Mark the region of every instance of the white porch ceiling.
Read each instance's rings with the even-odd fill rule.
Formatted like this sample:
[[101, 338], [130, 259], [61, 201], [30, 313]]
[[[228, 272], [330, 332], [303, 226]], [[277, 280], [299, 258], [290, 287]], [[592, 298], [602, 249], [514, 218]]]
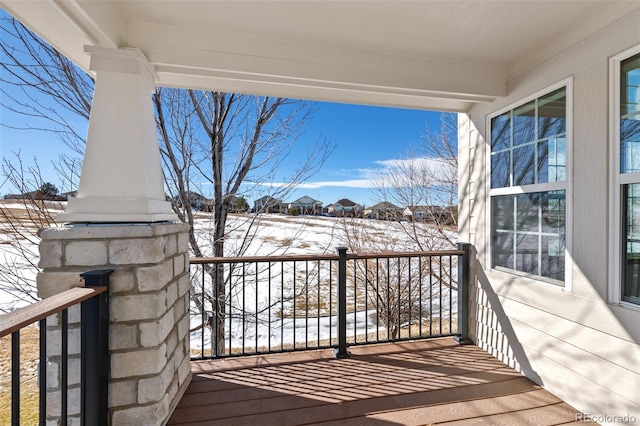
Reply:
[[139, 48], [157, 70], [157, 85], [197, 88], [321, 100], [440, 110], [465, 111], [472, 102], [486, 102], [505, 95], [508, 80], [546, 60], [640, 6], [640, 1], [437, 1], [192, 1], [184, 0], [128, 1], [66, 0], [0, 0], [1, 6], [87, 71], [90, 57], [84, 51], [84, 45]]

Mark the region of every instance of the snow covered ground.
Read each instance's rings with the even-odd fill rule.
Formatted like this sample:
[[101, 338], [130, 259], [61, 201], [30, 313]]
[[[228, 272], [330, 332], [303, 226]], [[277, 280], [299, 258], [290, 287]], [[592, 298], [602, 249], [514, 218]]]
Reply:
[[[414, 251], [419, 249], [407, 230], [408, 223], [358, 219], [342, 219], [319, 216], [289, 216], [264, 214], [252, 219], [243, 215], [231, 215], [228, 220], [224, 251], [227, 256], [269, 256], [311, 254], [336, 254], [336, 248], [342, 246], [352, 247], [351, 252]], [[315, 309], [306, 314], [293, 307], [295, 289], [291, 290], [291, 276], [284, 281], [281, 277], [273, 278], [270, 285], [255, 283], [245, 284], [242, 292], [235, 291], [236, 299], [242, 294], [246, 299], [244, 328], [241, 313], [233, 310], [244, 304], [235, 299], [231, 303], [234, 318], [227, 326], [230, 336], [224, 344], [235, 348], [244, 345], [248, 347], [264, 347], [277, 344], [291, 345], [308, 340], [326, 345], [329, 340], [337, 338], [337, 320], [335, 316], [335, 284], [326, 284], [329, 280], [318, 272], [315, 277], [322, 283], [310, 288], [316, 296], [313, 302]], [[0, 312], [7, 312], [35, 300], [35, 288], [28, 285], [35, 282], [38, 249], [36, 239], [20, 239], [20, 247], [15, 246], [16, 236], [5, 222], [0, 224], [0, 261], [21, 276], [18, 290], [14, 279], [4, 274], [0, 275]], [[374, 332], [380, 326], [384, 329], [371, 306], [363, 307], [365, 296], [360, 295], [349, 309], [347, 330], [351, 336]], [[199, 213], [195, 230], [206, 257], [212, 254], [212, 220], [207, 216]], [[210, 334], [201, 330], [192, 333], [192, 348], [211, 347]], [[449, 300], [448, 290], [444, 289], [430, 306], [436, 316], [441, 302], [443, 307], [453, 306], [455, 312], [455, 300]], [[203, 321], [199, 315], [194, 315], [192, 324], [195, 329]], [[283, 281], [288, 296], [279, 300], [277, 295], [283, 295]], [[453, 231], [446, 234], [453, 242], [457, 238]], [[451, 246], [433, 247], [427, 244], [428, 249], [451, 248]], [[25, 259], [24, 252], [31, 253], [31, 259]], [[19, 203], [10, 207], [14, 209], [23, 208]], [[350, 297], [360, 290], [351, 289]], [[333, 291], [331, 304], [326, 300]]]
[[[276, 262], [268, 273], [267, 266], [244, 265], [242, 291], [233, 291], [231, 285], [227, 285], [227, 293], [235, 295], [226, 307], [227, 317], [224, 328], [229, 332], [224, 345], [228, 351], [243, 347], [250, 351], [260, 348], [284, 346], [290, 348], [309, 341], [311, 346], [335, 343], [337, 337], [336, 294], [335, 273], [331, 284], [327, 284], [330, 266], [317, 266], [324, 271], [308, 271], [309, 265], [298, 265], [299, 271], [291, 271], [295, 266], [287, 265], [288, 272], [279, 273], [280, 264]], [[231, 217], [227, 229], [229, 237], [225, 243], [227, 256], [237, 256], [240, 243], [246, 236], [250, 242], [241, 254], [248, 256], [271, 256], [305, 254], [336, 254], [336, 246], [354, 247], [356, 253], [397, 252], [407, 252], [420, 250], [405, 227], [411, 224], [359, 219], [342, 219], [314, 216], [289, 217], [278, 215], [260, 215], [258, 233], [254, 236], [244, 216]], [[365, 292], [366, 284], [355, 285], [352, 279], [348, 285], [348, 298], [347, 333], [350, 338], [364, 339], [365, 335], [387, 334], [388, 329], [371, 305], [376, 298], [372, 293], [372, 286]], [[420, 323], [420, 318], [437, 321], [451, 320], [450, 309], [456, 310], [456, 300], [450, 300], [449, 288], [435, 285], [434, 290], [423, 289], [423, 297], [431, 291], [433, 298], [414, 302], [413, 315], [394, 319], [394, 324]], [[211, 334], [207, 328], [203, 333], [201, 316], [193, 316], [192, 327], [198, 330], [192, 333], [192, 348], [211, 348]], [[302, 286], [314, 296], [302, 295], [296, 299], [301, 305], [309, 305], [309, 312], [294, 308], [292, 284], [295, 280], [301, 281], [312, 275], [310, 289]], [[198, 228], [203, 244], [210, 234], [210, 223], [199, 221]], [[391, 292], [382, 296], [395, 298], [397, 293]], [[412, 281], [417, 282], [417, 273], [413, 272]], [[450, 233], [449, 237], [455, 241], [455, 233]], [[416, 259], [413, 263], [416, 272], [418, 263]], [[394, 278], [391, 282], [392, 287], [397, 285]], [[313, 285], [320, 280], [324, 285]], [[405, 287], [403, 297], [408, 293]], [[394, 269], [393, 276], [399, 275]], [[205, 309], [210, 313], [212, 308]]]

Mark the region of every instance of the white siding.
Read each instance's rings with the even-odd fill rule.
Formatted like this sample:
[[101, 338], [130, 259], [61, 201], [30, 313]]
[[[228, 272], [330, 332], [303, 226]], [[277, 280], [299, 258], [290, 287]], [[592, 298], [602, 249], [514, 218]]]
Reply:
[[[460, 241], [472, 242], [478, 252], [474, 265], [478, 278], [472, 293], [472, 335], [478, 344], [583, 412], [601, 415], [634, 415], [640, 422], [640, 312], [607, 303], [608, 285], [619, 285], [609, 282], [609, 270], [618, 260], [610, 258], [609, 235], [610, 214], [609, 125], [609, 57], [640, 43], [640, 12], [636, 11], [595, 35], [584, 40], [545, 63], [511, 80], [508, 85], [508, 97], [497, 102], [476, 106], [459, 118], [460, 192]], [[571, 213], [572, 233], [567, 236], [571, 252], [567, 262], [571, 279], [565, 289], [491, 269], [487, 263], [489, 241], [487, 221], [489, 210], [487, 195], [487, 116], [570, 76], [573, 81], [573, 144]]]

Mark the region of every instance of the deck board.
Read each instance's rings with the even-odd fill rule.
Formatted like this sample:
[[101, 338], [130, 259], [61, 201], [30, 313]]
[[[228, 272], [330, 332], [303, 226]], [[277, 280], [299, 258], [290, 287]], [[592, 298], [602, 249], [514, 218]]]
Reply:
[[352, 358], [336, 360], [331, 350], [325, 350], [192, 362], [193, 379], [168, 424], [173, 425], [304, 425], [308, 424], [337, 425], [414, 425], [437, 424], [455, 425], [472, 424], [564, 424], [574, 422], [578, 411], [475, 346], [460, 346], [449, 338], [433, 340], [364, 346], [351, 348]]

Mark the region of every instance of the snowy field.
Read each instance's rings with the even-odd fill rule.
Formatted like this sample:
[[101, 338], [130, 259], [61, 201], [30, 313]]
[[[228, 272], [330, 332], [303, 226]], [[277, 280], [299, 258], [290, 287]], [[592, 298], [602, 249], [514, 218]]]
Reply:
[[[234, 285], [230, 279], [226, 286], [227, 298], [225, 327], [227, 334], [224, 345], [228, 353], [243, 347], [250, 351], [272, 347], [297, 347], [301, 345], [321, 346], [335, 343], [337, 337], [336, 296], [337, 292], [335, 268], [327, 262], [309, 265], [303, 262], [281, 264], [276, 262], [270, 267], [266, 264], [243, 264], [241, 285]], [[451, 245], [424, 244], [421, 248], [414, 242], [415, 234], [409, 223], [358, 219], [344, 219], [316, 216], [289, 217], [278, 215], [261, 215], [254, 234], [245, 218], [238, 216], [231, 219], [226, 230], [231, 237], [225, 243], [226, 255], [267, 256], [310, 254], [337, 254], [336, 247], [349, 247], [352, 253], [409, 252], [421, 250], [452, 249]], [[388, 321], [405, 329], [413, 324], [417, 328], [426, 317], [429, 323], [451, 321], [450, 309], [456, 310], [456, 300], [450, 298], [449, 288], [434, 284], [432, 290], [426, 284], [419, 297], [416, 289], [407, 291], [409, 260], [391, 262], [391, 290], [384, 291], [387, 282], [382, 275], [377, 277], [383, 291], [375, 294], [373, 284], [352, 277], [353, 273], [347, 284], [347, 333], [350, 339], [363, 340], [366, 335], [376, 337], [389, 335]], [[421, 297], [421, 301], [415, 301], [410, 314], [391, 316], [392, 320], [387, 321], [376, 312], [386, 310], [385, 306], [375, 306], [378, 294], [384, 299], [396, 300], [399, 291], [402, 298]], [[192, 318], [192, 348], [211, 348], [211, 332], [203, 324], [203, 317], [198, 315]], [[203, 220], [197, 224], [202, 243], [210, 243], [207, 238], [211, 224]], [[414, 270], [411, 281], [416, 285], [420, 259], [411, 260]], [[371, 268], [374, 263], [369, 262], [366, 266], [349, 264], [349, 270]], [[419, 234], [424, 238], [429, 238], [429, 231], [423, 229]], [[243, 250], [238, 249], [242, 240], [250, 241]], [[450, 232], [446, 237], [455, 242], [456, 235]], [[204, 310], [210, 315], [213, 309], [209, 304]], [[295, 308], [296, 301], [305, 309]], [[422, 281], [429, 282], [425, 272]], [[401, 275], [404, 279], [396, 281], [395, 277]], [[296, 290], [295, 285], [296, 279], [300, 287]], [[200, 272], [193, 275], [202, 277]], [[390, 311], [394, 309], [392, 301]]]
[[[224, 347], [264, 347], [282, 345], [292, 347], [300, 342], [310, 341], [324, 346], [337, 339], [336, 298], [335, 276], [329, 280], [331, 262], [327, 262], [310, 273], [307, 266], [280, 264], [280, 272], [266, 272], [268, 266], [253, 266], [252, 279], [243, 281], [241, 285], [227, 283], [228, 306], [225, 327], [229, 333]], [[421, 248], [415, 241], [415, 235], [408, 222], [393, 222], [359, 219], [345, 219], [317, 216], [290, 216], [264, 214], [254, 218], [243, 215], [230, 215], [227, 225], [225, 243], [225, 256], [264, 256], [336, 254], [336, 247], [350, 247], [349, 253], [405, 252], [454, 248], [429, 236], [431, 231], [426, 226], [420, 233]], [[35, 298], [34, 282], [37, 273], [38, 239], [18, 236], [7, 223], [0, 223], [0, 260], [4, 269], [0, 279], [0, 312], [6, 312], [33, 302]], [[349, 308], [347, 329], [350, 336], [389, 332], [388, 328], [377, 314], [368, 290], [353, 281], [348, 289]], [[434, 300], [423, 302], [413, 312], [411, 323], [426, 315], [441, 316], [440, 320], [450, 319], [448, 314], [439, 314], [440, 307], [455, 310], [455, 300], [450, 300], [448, 288], [433, 294]], [[207, 215], [199, 214], [196, 223], [196, 234], [206, 257], [212, 254], [212, 221]], [[211, 348], [211, 335], [207, 327], [202, 328], [202, 315], [192, 315], [192, 348]], [[297, 287], [295, 282], [304, 282], [304, 276], [312, 276], [312, 283]], [[24, 206], [4, 203], [3, 207], [19, 211]], [[450, 241], [456, 241], [456, 233], [450, 232], [446, 234]], [[194, 280], [201, 280], [201, 276], [192, 268]], [[406, 318], [397, 318], [399, 324], [406, 327]], [[205, 304], [205, 311], [210, 312], [211, 307]], [[309, 305], [303, 310], [300, 305]]]

